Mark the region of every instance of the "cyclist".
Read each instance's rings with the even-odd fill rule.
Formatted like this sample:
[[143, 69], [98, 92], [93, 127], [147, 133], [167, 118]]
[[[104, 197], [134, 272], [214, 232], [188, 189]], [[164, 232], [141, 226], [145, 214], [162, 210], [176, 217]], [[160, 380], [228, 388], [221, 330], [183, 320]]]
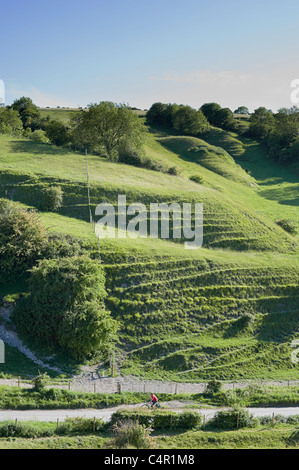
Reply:
[[151, 395], [151, 406], [152, 408], [157, 405], [158, 401], [158, 399], [152, 392]]

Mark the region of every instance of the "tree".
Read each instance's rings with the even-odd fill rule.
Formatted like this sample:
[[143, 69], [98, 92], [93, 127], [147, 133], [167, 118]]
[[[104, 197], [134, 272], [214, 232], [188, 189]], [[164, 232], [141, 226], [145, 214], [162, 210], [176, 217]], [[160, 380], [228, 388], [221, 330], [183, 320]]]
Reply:
[[275, 119], [273, 114], [271, 110], [268, 110], [264, 107], [258, 107], [250, 117], [250, 123], [249, 130], [250, 134], [259, 139], [264, 139], [270, 132], [274, 125]]
[[24, 129], [25, 129], [30, 126], [33, 121], [38, 118], [39, 118], [40, 114], [38, 108], [32, 101], [29, 97], [24, 97], [24, 96], [20, 98], [16, 100], [15, 100], [11, 106], [11, 108], [18, 112], [22, 121]]
[[14, 110], [7, 107], [1, 107], [0, 110], [0, 134], [9, 134], [18, 135], [22, 133], [23, 129], [22, 121], [21, 120], [17, 111]]
[[235, 120], [232, 111], [228, 108], [221, 108], [220, 110], [216, 111], [214, 116], [213, 118], [213, 122], [216, 126], [227, 129], [233, 129], [235, 126]]
[[159, 102], [155, 102], [147, 112], [146, 115], [146, 122], [151, 125], [158, 125], [163, 126], [165, 123], [165, 114], [167, 106], [166, 104]]
[[70, 140], [70, 137], [68, 128], [61, 122], [57, 120], [51, 119], [53, 120], [50, 120], [44, 124], [45, 128], [45, 131], [46, 135], [52, 144], [59, 146], [63, 146], [67, 144]]
[[110, 102], [104, 101], [98, 104], [90, 104], [87, 111], [78, 111], [72, 120], [74, 143], [82, 148], [86, 147], [93, 151], [103, 153], [112, 158], [116, 157], [118, 148], [124, 141], [134, 148], [139, 148], [142, 146], [144, 135], [146, 128], [136, 113], [134, 113], [126, 104], [117, 104]]
[[209, 124], [206, 118], [203, 113], [199, 109], [198, 111], [193, 108], [189, 106], [180, 106], [175, 113], [173, 121], [174, 130], [175, 129], [181, 133], [194, 136], [204, 132], [208, 130]]
[[29, 294], [19, 301], [13, 313], [13, 319], [20, 334], [38, 342], [53, 348], [58, 347], [69, 352], [74, 357], [80, 359], [88, 356], [100, 350], [107, 351], [114, 342], [116, 333], [116, 323], [106, 309], [104, 303], [106, 295], [104, 270], [97, 260], [93, 260], [86, 256], [76, 256], [66, 258], [43, 260], [32, 269], [29, 281]]
[[0, 199], [0, 257], [1, 261], [0, 266], [0, 280], [8, 279], [12, 276], [21, 275], [33, 266], [38, 259], [42, 257], [48, 241], [48, 237], [45, 228], [38, 217], [35, 211], [29, 211], [22, 207], [17, 203], [4, 199]]
[[221, 110], [221, 106], [218, 104], [213, 102], [211, 103], [206, 103], [202, 105], [200, 109], [206, 117], [210, 124], [215, 125], [216, 125], [215, 119], [216, 117], [217, 112]]
[[249, 114], [249, 109], [245, 106], [241, 106], [237, 108], [234, 112], [234, 114], [238, 114], [247, 115]]

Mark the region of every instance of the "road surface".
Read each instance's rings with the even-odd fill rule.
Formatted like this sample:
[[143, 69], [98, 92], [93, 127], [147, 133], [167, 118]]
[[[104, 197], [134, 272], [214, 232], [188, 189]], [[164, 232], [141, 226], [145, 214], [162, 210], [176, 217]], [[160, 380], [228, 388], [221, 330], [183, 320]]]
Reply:
[[[74, 417], [99, 418], [106, 422], [109, 421], [113, 413], [121, 409], [128, 409], [139, 408], [141, 405], [129, 405], [112, 408], [98, 409], [74, 409], [40, 410], [0, 410], [0, 421], [19, 419], [17, 421], [38, 421], [57, 422], [57, 418], [61, 422], [65, 420], [66, 417]], [[277, 415], [290, 416], [299, 415], [299, 407], [261, 407], [259, 408], [248, 408], [249, 412], [256, 417], [268, 416]], [[197, 411], [208, 419], [212, 418], [217, 411], [223, 410], [227, 408], [217, 408], [212, 409], [198, 409]], [[168, 405], [167, 409], [178, 412], [189, 410], [186, 408], [172, 408]]]

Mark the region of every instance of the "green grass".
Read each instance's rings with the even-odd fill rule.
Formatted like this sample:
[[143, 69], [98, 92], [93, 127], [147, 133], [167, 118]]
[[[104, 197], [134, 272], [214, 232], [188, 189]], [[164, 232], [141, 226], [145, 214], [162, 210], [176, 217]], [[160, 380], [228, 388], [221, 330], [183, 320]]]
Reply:
[[[118, 194], [127, 194], [127, 203], [142, 202], [148, 207], [151, 202], [202, 202], [204, 206], [204, 246], [199, 250], [185, 250], [183, 244], [159, 239], [105, 239], [100, 242], [101, 256], [106, 273], [108, 294], [107, 305], [121, 326], [116, 355], [122, 372], [148, 378], [161, 378], [179, 381], [197, 381], [214, 377], [229, 380], [242, 378], [298, 378], [298, 369], [290, 362], [291, 342], [298, 334], [298, 235], [293, 237], [276, 224], [277, 219], [288, 218], [298, 225], [298, 180], [295, 174], [271, 161], [261, 145], [236, 134], [214, 128], [201, 139], [173, 135], [154, 129], [148, 134], [145, 149], [146, 155], [166, 167], [177, 166], [181, 174], [177, 176], [116, 163], [93, 155], [88, 157], [92, 212], [100, 201], [116, 204]], [[30, 207], [38, 207], [41, 189], [50, 184], [60, 184], [64, 192], [64, 203], [59, 213], [39, 213], [49, 231], [71, 234], [86, 241], [92, 250], [97, 250], [96, 238], [88, 219], [85, 155], [64, 149], [6, 136], [0, 136], [0, 196], [8, 196]], [[247, 312], [253, 316], [253, 323], [243, 331], [238, 329], [236, 321]], [[9, 295], [23, 290], [23, 286], [0, 286], [0, 295]], [[190, 177], [197, 174], [203, 178], [203, 185], [190, 181]], [[11, 366], [10, 374], [18, 374], [20, 369]]]
[[[227, 431], [218, 429], [212, 429], [202, 426], [186, 431], [181, 430], [155, 431], [151, 435], [154, 446], [152, 450], [155, 454], [159, 449], [298, 449], [299, 444], [298, 425], [287, 424], [264, 425], [260, 424], [253, 428], [245, 428]], [[52, 422], [42, 423], [37, 421], [17, 423], [10, 421], [1, 423], [0, 427], [8, 433], [11, 437], [0, 437], [0, 449], [76, 449], [80, 448], [89, 449], [98, 449], [110, 447], [113, 434], [108, 426], [101, 428], [101, 424], [97, 421], [95, 430], [84, 431], [79, 429], [78, 425], [83, 428], [93, 427], [93, 420], [84, 420], [70, 420], [66, 423], [60, 423], [57, 428], [57, 423]]]
[[[49, 385], [41, 391], [37, 391], [32, 388], [25, 388], [13, 386], [0, 385], [0, 409], [12, 409], [16, 410], [33, 409], [84, 409], [88, 408], [99, 409], [126, 404], [136, 404], [144, 403], [148, 398], [149, 394], [140, 392], [104, 393], [88, 393], [72, 391], [60, 387], [67, 386], [62, 379], [52, 378]], [[241, 389], [237, 385], [231, 391], [223, 388], [225, 382], [222, 382], [222, 386], [220, 391], [212, 395], [204, 393], [172, 393], [158, 393], [159, 399], [164, 409], [170, 408], [168, 402], [180, 401], [183, 408], [202, 408], [230, 406], [255, 407], [280, 406], [295, 406], [299, 404], [299, 387], [291, 385], [287, 386], [269, 386], [256, 381]]]

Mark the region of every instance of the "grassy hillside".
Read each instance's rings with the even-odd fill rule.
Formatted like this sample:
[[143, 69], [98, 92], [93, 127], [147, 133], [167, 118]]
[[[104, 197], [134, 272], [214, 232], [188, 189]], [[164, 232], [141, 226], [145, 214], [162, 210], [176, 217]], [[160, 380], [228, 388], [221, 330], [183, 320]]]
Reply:
[[[298, 179], [286, 170], [271, 163], [260, 144], [214, 128], [204, 139], [168, 135], [153, 128], [148, 135], [145, 150], [148, 157], [161, 163], [167, 168], [175, 166], [180, 170], [178, 176], [116, 163], [94, 156], [88, 157], [92, 211], [99, 202], [109, 202], [116, 205], [118, 194], [126, 194], [127, 203], [142, 202], [148, 207], [151, 202], [202, 202], [204, 207], [204, 246], [198, 250], [185, 250], [182, 243], [157, 239], [106, 239], [101, 241], [100, 252], [106, 272], [108, 293], [107, 306], [120, 324], [120, 336], [116, 354], [121, 373], [130, 373], [145, 377], [162, 378], [180, 381], [207, 379], [213, 377], [225, 379], [246, 378], [299, 378], [298, 368], [290, 361], [292, 339], [298, 335], [298, 282], [299, 278], [298, 237], [285, 232], [276, 222], [285, 217], [299, 225], [298, 202]], [[0, 197], [9, 197], [28, 206], [39, 208], [40, 190], [51, 183], [59, 184], [64, 192], [64, 203], [59, 213], [39, 213], [42, 219], [50, 231], [69, 233], [86, 240], [93, 249], [97, 247], [96, 238], [89, 220], [87, 197], [85, 156], [52, 146], [0, 135]], [[201, 176], [203, 184], [196, 183], [189, 178], [195, 175]], [[5, 292], [6, 286], [0, 286], [0, 294]]]

